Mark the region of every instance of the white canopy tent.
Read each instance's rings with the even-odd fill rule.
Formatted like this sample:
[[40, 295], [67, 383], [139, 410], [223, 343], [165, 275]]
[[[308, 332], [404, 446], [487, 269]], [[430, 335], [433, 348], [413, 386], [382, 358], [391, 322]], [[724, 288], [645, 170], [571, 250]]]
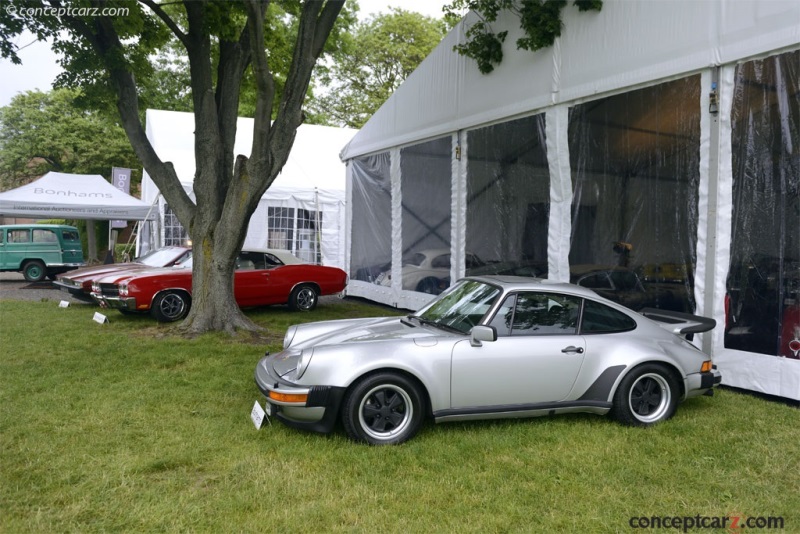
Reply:
[[478, 17], [469, 13], [341, 151], [348, 166], [348, 293], [403, 308], [417, 309], [431, 299], [420, 287], [406, 285], [409, 261], [443, 247], [452, 251], [442, 268], [429, 270], [445, 285], [469, 273], [472, 253], [506, 268], [510, 261], [555, 280], [568, 281], [576, 264], [630, 261], [641, 277], [677, 285], [691, 312], [715, 318], [719, 327], [697, 340], [722, 369], [724, 384], [800, 400], [800, 362], [777, 344], [800, 343], [800, 326], [792, 331], [792, 310], [800, 311], [800, 204], [798, 190], [798, 76], [800, 52], [800, 3], [793, 0], [648, 1], [604, 0], [602, 11], [581, 13], [571, 5], [563, 9], [564, 31], [553, 46], [535, 53], [515, 48], [521, 33], [518, 19], [504, 12], [492, 26], [495, 32], [508, 31], [502, 63], [489, 75], [480, 74], [474, 61], [452, 51]]
[[119, 190], [100, 175], [85, 175], [50, 172], [37, 180], [15, 189], [0, 193], [0, 215], [44, 219], [59, 218], [89, 220], [145, 220], [156, 216], [150, 213], [150, 204], [135, 198]]
[[[341, 146], [350, 140], [357, 130], [313, 125], [300, 125], [289, 159], [278, 177], [268, 190], [251, 218], [244, 246], [288, 249], [307, 261], [342, 267], [345, 259], [344, 239], [345, 211], [345, 167], [338, 156]], [[171, 161], [186, 192], [192, 195], [195, 170], [194, 139], [194, 115], [189, 113], [155, 110], [146, 110], [147, 136], [162, 161]], [[171, 219], [169, 209], [149, 175], [144, 172], [142, 194], [145, 201], [154, 202], [158, 199], [161, 226], [154, 241], [159, 244], [169, 244]], [[252, 143], [253, 119], [239, 117], [234, 154], [249, 154]]]

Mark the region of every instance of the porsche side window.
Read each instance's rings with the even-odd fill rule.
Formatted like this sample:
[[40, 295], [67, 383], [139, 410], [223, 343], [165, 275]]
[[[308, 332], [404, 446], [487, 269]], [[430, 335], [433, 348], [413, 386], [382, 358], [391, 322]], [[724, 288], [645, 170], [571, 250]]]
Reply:
[[499, 336], [506, 335], [529, 335], [576, 334], [580, 309], [581, 299], [577, 297], [547, 293], [521, 293], [515, 296], [511, 295], [505, 300], [490, 324], [496, 328]]
[[623, 332], [632, 330], [636, 328], [636, 323], [633, 319], [621, 312], [613, 309], [603, 304], [589, 300], [585, 301], [583, 316], [581, 326], [581, 334], [606, 333]]
[[507, 336], [511, 335], [511, 324], [512, 326], [516, 295], [512, 294], [507, 297], [500, 307], [489, 325], [495, 327], [498, 336]]

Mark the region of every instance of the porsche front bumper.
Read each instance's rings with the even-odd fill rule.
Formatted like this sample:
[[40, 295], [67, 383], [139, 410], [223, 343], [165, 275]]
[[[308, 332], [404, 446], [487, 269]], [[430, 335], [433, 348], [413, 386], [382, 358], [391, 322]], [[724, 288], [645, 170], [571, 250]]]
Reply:
[[[344, 387], [324, 386], [299, 387], [281, 378], [274, 373], [270, 360], [270, 355], [261, 359], [256, 367], [255, 378], [256, 385], [266, 398], [266, 402], [271, 405], [273, 414], [282, 422], [288, 426], [299, 429], [323, 433], [330, 433], [334, 428], [345, 391]], [[280, 400], [284, 397], [306, 399], [295, 401]]]

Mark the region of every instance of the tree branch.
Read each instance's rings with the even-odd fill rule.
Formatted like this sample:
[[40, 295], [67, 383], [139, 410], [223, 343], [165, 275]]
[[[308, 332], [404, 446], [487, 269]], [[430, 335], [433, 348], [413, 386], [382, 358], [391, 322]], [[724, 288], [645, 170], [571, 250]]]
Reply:
[[[132, 73], [125, 69], [123, 46], [110, 17], [93, 17], [90, 24], [80, 19], [72, 17], [64, 17], [65, 21], [94, 48], [106, 68], [117, 95], [117, 107], [119, 111], [122, 125], [137, 156], [161, 191], [172, 191], [173, 199], [177, 199], [177, 204], [173, 202], [172, 207], [183, 221], [191, 221], [196, 207], [180, 185], [172, 163], [162, 162], [151, 145], [139, 118], [138, 98], [136, 84]], [[50, 2], [54, 7], [61, 4], [56, 0]]]
[[253, 140], [251, 150], [251, 156], [261, 156], [264, 161], [253, 161], [251, 165], [252, 174], [259, 174], [258, 170], [265, 173], [269, 168], [269, 158], [268, 145], [271, 127], [272, 109], [275, 92], [274, 79], [269, 67], [264, 46], [265, 39], [264, 30], [264, 18], [269, 1], [251, 0], [247, 4], [248, 17], [247, 24], [250, 40], [249, 44], [252, 61], [252, 68], [257, 88], [256, 99], [256, 108], [254, 122]]
[[152, 0], [139, 0], [139, 2], [147, 6], [163, 21], [176, 37], [187, 47], [187, 36], [175, 22], [162, 8], [159, 4]]
[[[283, 96], [271, 135], [270, 146], [274, 167], [281, 168], [286, 161], [296, 133], [296, 129], [303, 121], [302, 107], [313, 68], [344, 4], [344, 0], [328, 0], [323, 6], [321, 2], [304, 1], [292, 63], [288, 74]], [[279, 139], [275, 138], [274, 131], [291, 132], [291, 135], [284, 135]]]

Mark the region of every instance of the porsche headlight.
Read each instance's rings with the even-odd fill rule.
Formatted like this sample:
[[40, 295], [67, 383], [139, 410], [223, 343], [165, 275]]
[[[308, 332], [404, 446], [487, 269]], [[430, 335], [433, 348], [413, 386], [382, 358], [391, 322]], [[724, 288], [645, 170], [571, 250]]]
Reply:
[[287, 380], [292, 381], [299, 379], [305, 372], [310, 362], [313, 351], [313, 347], [308, 349], [300, 350], [289, 349], [281, 352], [273, 357], [272, 365], [273, 369], [277, 375]]
[[302, 377], [309, 365], [313, 354], [314, 348], [304, 349], [301, 353], [300, 359], [297, 364], [295, 375], [295, 379], [299, 379]]

